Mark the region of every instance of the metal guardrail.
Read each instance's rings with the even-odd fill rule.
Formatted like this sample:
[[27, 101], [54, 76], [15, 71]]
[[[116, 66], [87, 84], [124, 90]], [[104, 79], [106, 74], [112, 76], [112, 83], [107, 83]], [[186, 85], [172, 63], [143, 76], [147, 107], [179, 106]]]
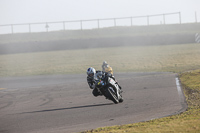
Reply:
[[146, 25], [150, 25], [150, 18], [153, 17], [157, 17], [161, 16], [163, 19], [163, 24], [166, 24], [166, 16], [169, 15], [177, 15], [177, 16], [179, 20], [179, 22], [177, 23], [181, 24], [181, 12], [176, 12], [172, 13], [158, 14], [154, 15], [140, 16], [127, 17], [113, 18], [96, 19], [84, 20], [65, 21], [50, 22], [46, 22], [30, 23], [13, 24], [0, 25], [0, 27], [10, 27], [10, 33], [13, 34], [14, 34], [14, 26], [28, 26], [28, 32], [31, 33], [32, 31], [32, 26], [35, 25], [43, 24], [46, 26], [43, 28], [46, 28], [46, 32], [48, 32], [49, 26], [49, 24], [54, 24], [58, 23], [63, 25], [63, 30], [67, 30], [66, 28], [66, 24], [69, 23], [78, 23], [76, 22], [80, 23], [80, 30], [81, 30], [85, 29], [83, 27], [83, 22], [93, 21], [97, 23], [97, 27], [95, 28], [99, 29], [101, 28], [100, 23], [100, 21], [110, 20], [113, 21], [113, 26], [116, 27], [117, 25], [117, 20], [128, 19], [130, 19], [130, 23], [132, 27], [133, 25], [133, 19], [142, 18], [146, 18]]

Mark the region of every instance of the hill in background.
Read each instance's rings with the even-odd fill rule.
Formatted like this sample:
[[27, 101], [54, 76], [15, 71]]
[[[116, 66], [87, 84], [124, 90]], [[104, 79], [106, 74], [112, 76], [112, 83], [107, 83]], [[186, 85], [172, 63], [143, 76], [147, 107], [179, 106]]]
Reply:
[[27, 52], [50, 51], [56, 50], [75, 49], [89, 48], [102, 47], [123, 46], [138, 45], [157, 45], [176, 44], [191, 43], [195, 43], [195, 34], [200, 32], [200, 23], [193, 23], [189, 24], [180, 24], [162, 25], [140, 26], [116, 27], [104, 28], [100, 29], [84, 30], [75, 30], [59, 31], [51, 32], [29, 33], [24, 33], [10, 34], [0, 35], [0, 54], [5, 54]]

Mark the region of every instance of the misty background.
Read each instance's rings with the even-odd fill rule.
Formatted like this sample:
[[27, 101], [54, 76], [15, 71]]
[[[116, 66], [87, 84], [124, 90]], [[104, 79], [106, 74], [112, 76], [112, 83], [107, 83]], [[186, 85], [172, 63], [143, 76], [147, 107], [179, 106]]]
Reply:
[[[181, 13], [181, 23], [192, 23], [200, 21], [200, 7], [199, 9], [200, 1], [198, 0], [150, 0], [152, 1], [146, 0], [135, 1], [131, 0], [16, 0], [0, 0], [0, 25], [20, 24], [37, 23], [41, 22], [44, 24], [31, 25], [31, 32], [46, 31], [47, 27], [44, 23], [47, 22], [52, 22], [73, 21], [77, 20], [77, 22], [69, 23], [66, 24], [66, 30], [73, 30], [80, 29], [80, 20], [84, 20], [112, 18], [128, 17], [143, 16], [159, 14], [179, 12]], [[179, 14], [174, 14], [165, 16], [166, 24], [170, 24], [179, 23]], [[90, 29], [97, 28], [97, 21], [88, 21], [82, 23], [83, 29]], [[53, 24], [48, 24], [48, 31], [59, 30], [63, 30], [63, 23], [55, 23]], [[28, 25], [19, 25], [14, 27], [14, 33], [23, 32], [28, 32]], [[163, 24], [163, 16], [159, 16], [155, 17], [150, 17], [150, 24]], [[133, 25], [146, 25], [147, 18], [143, 17], [144, 18], [138, 18], [133, 20]], [[106, 20], [100, 22], [100, 28], [105, 27], [113, 27], [113, 20]], [[130, 26], [130, 19], [122, 19], [117, 21], [117, 26]], [[0, 26], [0, 34], [9, 33], [11, 32], [11, 26]]]

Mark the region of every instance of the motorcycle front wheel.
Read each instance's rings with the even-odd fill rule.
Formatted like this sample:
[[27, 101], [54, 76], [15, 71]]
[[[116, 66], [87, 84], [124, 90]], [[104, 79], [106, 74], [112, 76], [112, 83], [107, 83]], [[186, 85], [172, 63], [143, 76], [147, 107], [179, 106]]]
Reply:
[[111, 100], [116, 104], [120, 103], [119, 102], [117, 95], [117, 93], [115, 91], [112, 87], [108, 87], [106, 90], [107, 97]]

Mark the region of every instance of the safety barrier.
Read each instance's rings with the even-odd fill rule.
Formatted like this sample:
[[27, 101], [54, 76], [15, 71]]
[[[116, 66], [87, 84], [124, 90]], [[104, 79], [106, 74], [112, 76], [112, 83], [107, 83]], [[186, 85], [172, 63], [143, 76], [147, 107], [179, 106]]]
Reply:
[[[155, 24], [153, 21], [155, 18], [159, 18], [160, 19], [156, 21], [156, 24], [162, 24], [175, 23], [181, 24], [181, 12], [173, 12], [175, 13], [170, 13], [158, 14], [143, 16], [134, 16], [130, 17], [112, 18], [97, 19], [83, 20], [65, 21], [49, 22], [42, 22], [32, 23], [12, 24], [0, 25], [0, 34], [8, 34], [21, 33], [44, 32], [49, 32], [51, 28], [51, 31], [70, 30], [81, 30], [88, 29], [87, 26], [92, 25], [94, 26], [89, 28], [90, 29], [98, 28], [97, 29], [108, 27], [112, 27], [121, 26], [121, 25], [117, 23], [123, 20], [126, 21], [122, 24], [132, 26], [139, 25], [134, 23], [136, 22], [134, 21], [142, 19], [142, 21], [140, 21], [140, 25], [151, 25]], [[176, 18], [174, 23], [171, 19], [167, 18], [172, 16]], [[72, 23], [76, 25], [74, 29], [69, 28]], [[107, 24], [107, 26], [106, 26], [102, 24], [106, 22]], [[57, 28], [53, 29], [54, 25], [56, 27], [57, 25]], [[36, 29], [40, 29], [41, 30], [33, 31]], [[7, 33], [6, 33], [2, 31], [7, 30]], [[109, 22], [109, 26], [108, 24]]]

